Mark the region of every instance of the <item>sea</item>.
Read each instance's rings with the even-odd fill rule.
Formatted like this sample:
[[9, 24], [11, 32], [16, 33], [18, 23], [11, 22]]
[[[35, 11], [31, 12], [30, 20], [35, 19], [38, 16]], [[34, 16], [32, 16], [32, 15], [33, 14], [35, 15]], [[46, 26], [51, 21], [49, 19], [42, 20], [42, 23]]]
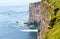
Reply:
[[0, 6], [0, 39], [37, 39], [37, 29], [31, 29], [25, 24], [24, 23], [24, 22], [28, 22], [29, 18], [29, 6]]

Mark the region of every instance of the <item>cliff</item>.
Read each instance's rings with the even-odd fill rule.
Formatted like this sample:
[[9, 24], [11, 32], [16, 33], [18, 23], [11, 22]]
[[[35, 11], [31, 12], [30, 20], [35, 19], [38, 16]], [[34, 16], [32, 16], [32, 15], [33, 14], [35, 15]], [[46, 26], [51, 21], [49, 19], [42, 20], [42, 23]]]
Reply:
[[29, 6], [29, 24], [32, 23], [34, 24], [34, 20], [35, 21], [39, 23], [38, 34], [38, 39], [43, 39], [44, 35], [44, 31], [45, 32], [48, 25], [48, 23], [50, 15], [47, 14], [49, 14], [47, 10], [46, 11], [47, 5], [45, 3], [44, 5], [42, 1], [39, 2], [34, 3], [30, 3]]
[[35, 22], [33, 21], [39, 22], [40, 20], [39, 21], [40, 13], [40, 6], [41, 8], [40, 4], [41, 6], [40, 2], [35, 2], [37, 3], [30, 3], [29, 6], [29, 22]]
[[42, 1], [34, 3], [30, 3], [29, 8], [30, 15], [29, 16], [29, 22], [32, 23], [32, 21], [34, 25], [34, 21], [35, 21], [39, 23], [39, 26], [38, 31], [39, 29], [38, 34], [38, 39], [60, 39], [60, 0], [42, 0]]
[[37, 3], [30, 3], [29, 6], [29, 22], [28, 22], [30, 26], [31, 24], [34, 25], [37, 29], [40, 25], [40, 15], [41, 11], [40, 13], [40, 6], [41, 8], [40, 4], [41, 6], [40, 2], [35, 2]]

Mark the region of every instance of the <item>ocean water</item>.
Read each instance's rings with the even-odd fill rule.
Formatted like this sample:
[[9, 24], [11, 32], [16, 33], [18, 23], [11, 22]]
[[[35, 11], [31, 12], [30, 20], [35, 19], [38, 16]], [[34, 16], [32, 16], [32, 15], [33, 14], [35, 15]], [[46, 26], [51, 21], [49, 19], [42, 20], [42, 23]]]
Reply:
[[[0, 39], [37, 39], [37, 31], [36, 33], [37, 30], [34, 31], [33, 29], [33, 31], [30, 29], [25, 25], [23, 23], [28, 21], [29, 17], [29, 13], [28, 6], [1, 6], [0, 9]], [[18, 22], [18, 23], [17, 24], [17, 22]]]

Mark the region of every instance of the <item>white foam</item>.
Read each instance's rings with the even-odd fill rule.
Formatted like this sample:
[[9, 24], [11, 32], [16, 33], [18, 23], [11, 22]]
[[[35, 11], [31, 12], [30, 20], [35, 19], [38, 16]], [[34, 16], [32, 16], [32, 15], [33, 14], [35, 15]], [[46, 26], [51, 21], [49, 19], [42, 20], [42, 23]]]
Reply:
[[38, 32], [38, 29], [28, 29], [24, 30], [20, 30], [20, 31], [25, 32]]

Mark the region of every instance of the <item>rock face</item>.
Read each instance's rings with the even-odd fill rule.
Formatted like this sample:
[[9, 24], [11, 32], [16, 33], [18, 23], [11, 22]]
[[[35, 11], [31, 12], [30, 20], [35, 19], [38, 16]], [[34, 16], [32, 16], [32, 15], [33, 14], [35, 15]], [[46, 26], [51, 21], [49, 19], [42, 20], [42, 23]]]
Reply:
[[41, 1], [41, 9], [40, 20], [40, 33], [39, 31], [40, 36], [37, 38], [42, 39], [44, 39], [44, 34], [47, 28], [48, 24], [48, 20], [49, 16], [48, 18], [48, 13], [46, 9], [47, 7], [47, 5], [42, 3], [44, 1]]
[[60, 39], [60, 0], [42, 0], [42, 1], [34, 3], [31, 3], [29, 7], [30, 17], [29, 15], [30, 18], [29, 19], [30, 23], [35, 21], [41, 24], [39, 26], [40, 28], [38, 30], [38, 39]]
[[29, 24], [35, 25], [34, 26], [35, 28], [39, 28], [40, 24], [40, 13], [41, 15], [40, 9], [41, 5], [40, 7], [41, 3], [39, 2], [35, 2], [37, 3], [30, 3], [29, 6]]
[[[34, 23], [34, 21], [38, 22], [39, 24], [39, 30], [40, 32], [40, 18], [41, 10], [40, 12], [41, 8], [41, 2], [37, 2], [35, 3], [30, 3], [29, 6], [29, 23]], [[37, 34], [39, 35], [41, 33]], [[40, 38], [40, 36], [37, 37]]]
[[47, 5], [42, 3], [44, 1], [39, 1], [41, 2], [31, 3], [29, 5], [29, 23], [33, 23], [35, 21], [39, 23], [40, 25], [39, 24], [38, 35], [38, 39], [43, 39], [44, 35], [44, 33], [47, 27], [46, 27], [48, 24], [47, 25], [48, 21], [48, 13], [46, 9], [47, 7]]
[[40, 6], [41, 8], [40, 4], [41, 6], [40, 2], [35, 2], [37, 3], [30, 3], [29, 6], [29, 22], [35, 22], [33, 21], [39, 22], [40, 20], [39, 21], [40, 13]]

